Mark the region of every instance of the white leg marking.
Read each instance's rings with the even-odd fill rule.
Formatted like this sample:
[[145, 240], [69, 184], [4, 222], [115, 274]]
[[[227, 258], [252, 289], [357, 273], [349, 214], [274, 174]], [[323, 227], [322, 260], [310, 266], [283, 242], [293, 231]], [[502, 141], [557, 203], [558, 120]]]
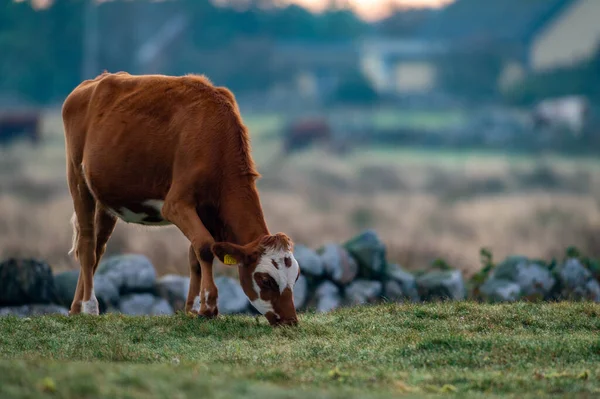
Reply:
[[199, 295], [195, 297], [194, 300], [192, 307], [192, 311], [199, 312], [201, 304], [200, 297]]
[[73, 232], [72, 239], [72, 246], [68, 253], [68, 255], [72, 255], [76, 250], [78, 239], [79, 234], [78, 231], [78, 224], [77, 217], [75, 213], [74, 212], [70, 220], [71, 222]]
[[207, 310], [211, 311], [215, 309], [215, 306], [213, 306], [208, 303], [209, 295], [209, 291], [207, 290], [205, 291], [204, 292], [204, 300], [202, 301], [205, 305]]
[[82, 303], [81, 312], [85, 314], [98, 315], [99, 313], [99, 306], [98, 301], [93, 290], [89, 301], [82, 301]]

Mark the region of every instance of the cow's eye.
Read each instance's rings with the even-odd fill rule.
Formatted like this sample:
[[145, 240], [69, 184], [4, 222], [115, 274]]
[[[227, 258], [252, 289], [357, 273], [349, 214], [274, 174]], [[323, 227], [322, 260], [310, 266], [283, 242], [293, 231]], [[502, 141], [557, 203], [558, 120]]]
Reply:
[[264, 289], [275, 291], [278, 291], [279, 288], [277, 282], [276, 282], [271, 275], [261, 273], [259, 277], [258, 275], [257, 281], [260, 287]]
[[270, 276], [267, 277], [267, 278], [263, 280], [264, 287], [272, 290], [278, 290], [278, 286], [275, 280]]

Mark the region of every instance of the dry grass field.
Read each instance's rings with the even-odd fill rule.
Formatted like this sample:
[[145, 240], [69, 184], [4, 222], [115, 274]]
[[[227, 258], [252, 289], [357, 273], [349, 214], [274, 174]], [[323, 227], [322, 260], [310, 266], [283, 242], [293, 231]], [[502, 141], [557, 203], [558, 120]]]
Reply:
[[[279, 157], [279, 143], [272, 134], [278, 123], [276, 119], [247, 116], [247, 121], [252, 134], [253, 154], [263, 177], [258, 184], [268, 223], [272, 231], [286, 231], [295, 241], [315, 248], [329, 241], [342, 242], [365, 228], [375, 228], [388, 246], [390, 259], [410, 269], [425, 268], [436, 258], [444, 258], [448, 263], [469, 273], [479, 268], [479, 248], [488, 247], [498, 259], [515, 253], [542, 258], [561, 255], [567, 245], [576, 245], [589, 255], [600, 256], [600, 168], [596, 160], [549, 156], [531, 157], [494, 153], [464, 153], [436, 151], [373, 149], [357, 150], [343, 157], [315, 149], [286, 158]], [[67, 253], [71, 243], [70, 219], [72, 206], [65, 179], [64, 144], [60, 114], [55, 110], [48, 113], [44, 123], [44, 144], [36, 149], [22, 142], [0, 151], [0, 258], [16, 255], [39, 257], [48, 260], [56, 271], [77, 267]], [[136, 252], [149, 256], [161, 274], [170, 272], [187, 273], [187, 242], [175, 227], [143, 228], [120, 222], [109, 244], [109, 253]]]

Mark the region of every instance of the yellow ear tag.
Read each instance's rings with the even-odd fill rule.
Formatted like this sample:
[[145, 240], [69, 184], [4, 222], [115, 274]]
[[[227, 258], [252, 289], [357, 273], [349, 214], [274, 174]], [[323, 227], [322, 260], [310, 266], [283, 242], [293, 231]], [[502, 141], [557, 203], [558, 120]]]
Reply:
[[225, 255], [224, 260], [224, 264], [229, 265], [235, 265], [238, 263], [234, 257], [230, 255]]

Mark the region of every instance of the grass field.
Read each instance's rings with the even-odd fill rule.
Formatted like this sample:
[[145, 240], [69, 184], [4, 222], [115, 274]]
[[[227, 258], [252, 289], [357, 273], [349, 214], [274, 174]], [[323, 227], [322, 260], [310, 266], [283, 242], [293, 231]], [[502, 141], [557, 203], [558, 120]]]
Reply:
[[556, 397], [583, 398], [600, 396], [600, 305], [588, 303], [485, 305], [466, 303], [398, 304], [348, 308], [327, 314], [301, 314], [299, 328], [271, 329], [264, 320], [245, 316], [229, 316], [208, 322], [181, 314], [171, 317], [130, 317], [118, 315], [64, 317], [0, 318], [0, 397], [22, 398], [29, 397], [74, 398], [99, 397], [231, 398], [236, 397], [263, 398], [374, 398], [452, 395], [458, 397]]

